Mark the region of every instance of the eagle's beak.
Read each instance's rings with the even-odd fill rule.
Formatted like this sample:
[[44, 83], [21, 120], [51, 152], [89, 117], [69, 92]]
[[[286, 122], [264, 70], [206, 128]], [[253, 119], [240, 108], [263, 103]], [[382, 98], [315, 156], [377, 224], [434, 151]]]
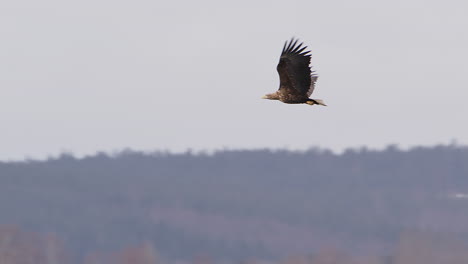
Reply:
[[265, 95], [260, 98], [262, 99], [267, 99], [269, 98]]

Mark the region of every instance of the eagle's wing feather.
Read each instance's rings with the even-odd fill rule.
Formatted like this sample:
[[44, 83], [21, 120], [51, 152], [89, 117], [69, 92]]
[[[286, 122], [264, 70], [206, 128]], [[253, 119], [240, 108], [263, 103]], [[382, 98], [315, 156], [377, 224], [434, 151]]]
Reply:
[[310, 97], [313, 92], [315, 88], [315, 84], [318, 78], [318, 76], [314, 74], [314, 73], [312, 70], [311, 77], [311, 82], [309, 88], [307, 92], [307, 96]]
[[281, 55], [277, 68], [280, 78], [280, 89], [287, 90], [294, 93], [310, 96], [314, 89], [317, 76], [313, 74], [309, 66], [311, 57], [310, 51], [303, 51], [307, 48], [306, 46], [302, 47], [303, 43], [297, 44], [298, 40], [291, 39], [290, 41], [285, 43]]

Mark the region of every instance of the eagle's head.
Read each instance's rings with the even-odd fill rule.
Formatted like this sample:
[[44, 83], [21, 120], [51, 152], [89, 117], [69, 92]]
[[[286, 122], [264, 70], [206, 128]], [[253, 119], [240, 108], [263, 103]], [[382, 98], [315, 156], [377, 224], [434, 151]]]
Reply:
[[279, 97], [277, 93], [273, 93], [271, 94], [267, 94], [263, 96], [262, 95], [262, 99], [277, 100], [279, 100]]

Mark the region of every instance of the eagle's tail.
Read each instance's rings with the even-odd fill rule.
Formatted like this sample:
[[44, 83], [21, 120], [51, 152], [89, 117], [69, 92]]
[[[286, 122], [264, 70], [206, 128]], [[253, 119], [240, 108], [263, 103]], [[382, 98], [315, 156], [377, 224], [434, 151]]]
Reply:
[[306, 101], [306, 104], [312, 105], [316, 104], [324, 106], [328, 106], [322, 101], [324, 100], [318, 99], [308, 99], [310, 100]]

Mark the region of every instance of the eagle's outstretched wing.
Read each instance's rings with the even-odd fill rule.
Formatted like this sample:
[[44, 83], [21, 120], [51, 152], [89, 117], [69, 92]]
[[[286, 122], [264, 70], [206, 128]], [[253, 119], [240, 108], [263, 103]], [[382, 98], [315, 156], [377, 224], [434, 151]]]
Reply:
[[293, 38], [290, 41], [285, 43], [281, 55], [279, 63], [276, 67], [280, 77], [280, 89], [284, 89], [292, 92], [309, 96], [311, 95], [315, 87], [315, 83], [318, 77], [312, 72], [309, 66], [311, 57], [310, 52], [306, 50], [307, 46], [302, 47], [303, 43], [297, 44], [298, 40]]

